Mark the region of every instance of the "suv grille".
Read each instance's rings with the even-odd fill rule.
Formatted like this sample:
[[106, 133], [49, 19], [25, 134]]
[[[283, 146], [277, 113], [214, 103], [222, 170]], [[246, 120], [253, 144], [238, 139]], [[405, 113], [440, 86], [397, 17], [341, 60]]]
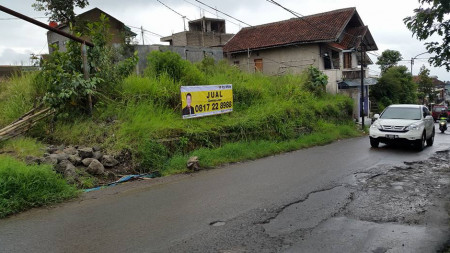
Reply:
[[406, 132], [409, 130], [405, 130], [405, 127], [403, 126], [397, 126], [383, 125], [382, 128], [384, 128], [380, 131], [389, 132]]

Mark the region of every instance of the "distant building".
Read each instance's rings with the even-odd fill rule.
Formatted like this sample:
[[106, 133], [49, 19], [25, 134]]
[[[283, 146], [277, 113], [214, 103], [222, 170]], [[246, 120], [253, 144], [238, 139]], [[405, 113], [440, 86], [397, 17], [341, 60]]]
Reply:
[[225, 45], [235, 34], [227, 34], [226, 31], [225, 20], [221, 19], [216, 19], [203, 17], [202, 19], [194, 20], [189, 22], [189, 31], [186, 31], [173, 34], [170, 36], [164, 37], [159, 40], [162, 42], [168, 42], [172, 46], [183, 46], [206, 47], [221, 47]]
[[[111, 36], [110, 44], [123, 44], [127, 40], [137, 35], [131, 31], [129, 27], [128, 27], [122, 22], [98, 8], [95, 8], [88, 11], [78, 15], [76, 18], [78, 24], [84, 24], [87, 22], [96, 22], [100, 21], [101, 14], [103, 14], [109, 18], [109, 33]], [[55, 47], [61, 51], [66, 51], [66, 44], [70, 39], [58, 34], [48, 30], [47, 35], [47, 40], [49, 47], [49, 53], [53, 52]], [[55, 27], [65, 32], [70, 33], [70, 30], [68, 24], [60, 24]], [[90, 41], [90, 39], [84, 36], [83, 39]]]
[[[441, 104], [445, 102], [449, 99], [447, 87], [449, 84], [440, 80], [439, 80], [437, 76], [430, 76], [430, 78], [432, 82], [434, 91], [436, 95], [436, 97], [435, 101], [429, 101], [430, 103], [434, 103]], [[420, 77], [419, 76], [415, 76], [414, 75], [413, 80], [417, 85], [419, 83], [420, 79]]]

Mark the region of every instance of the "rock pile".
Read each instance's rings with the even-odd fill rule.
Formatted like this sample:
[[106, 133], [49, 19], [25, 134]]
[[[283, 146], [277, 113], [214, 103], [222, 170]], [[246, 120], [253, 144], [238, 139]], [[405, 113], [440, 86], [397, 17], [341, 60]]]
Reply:
[[105, 154], [102, 152], [101, 148], [97, 147], [57, 146], [52, 145], [46, 148], [46, 152], [43, 157], [26, 156], [26, 162], [29, 164], [47, 164], [52, 165], [57, 172], [62, 174], [67, 179], [77, 180], [78, 174], [77, 169], [88, 173], [94, 176], [102, 176], [115, 177], [114, 173], [110, 170], [119, 165], [119, 161], [114, 156]]

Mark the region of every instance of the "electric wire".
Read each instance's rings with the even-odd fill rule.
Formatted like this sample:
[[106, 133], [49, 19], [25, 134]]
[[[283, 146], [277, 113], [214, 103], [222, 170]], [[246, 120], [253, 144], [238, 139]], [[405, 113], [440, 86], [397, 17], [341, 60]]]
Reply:
[[194, 0], [197, 2], [203, 5], [208, 7], [209, 8], [221, 13], [222, 14], [239, 22], [248, 26], [252, 27], [253, 26], [243, 21], [233, 17], [230, 15], [221, 11], [216, 8], [210, 6], [198, 0]]
[[185, 18], [189, 21], [192, 21], [184, 15], [181, 14], [175, 10], [165, 4], [159, 0], [156, 1], [158, 2], [170, 10], [177, 14], [183, 18]]
[[201, 7], [200, 5], [197, 5], [193, 3], [186, 0], [183, 0], [183, 1], [192, 5], [199, 8], [204, 11], [212, 15], [215, 15], [226, 20], [226, 21], [235, 25], [239, 27], [241, 27], [241, 25], [234, 22], [228, 19], [222, 17]]

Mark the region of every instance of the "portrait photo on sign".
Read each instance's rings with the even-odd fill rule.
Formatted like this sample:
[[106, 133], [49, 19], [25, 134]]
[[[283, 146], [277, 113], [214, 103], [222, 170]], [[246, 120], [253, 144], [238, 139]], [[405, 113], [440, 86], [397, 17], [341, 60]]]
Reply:
[[213, 115], [233, 112], [233, 99], [232, 84], [226, 84], [224, 85], [193, 86], [182, 86], [181, 89], [182, 111], [182, 119], [194, 118]]

